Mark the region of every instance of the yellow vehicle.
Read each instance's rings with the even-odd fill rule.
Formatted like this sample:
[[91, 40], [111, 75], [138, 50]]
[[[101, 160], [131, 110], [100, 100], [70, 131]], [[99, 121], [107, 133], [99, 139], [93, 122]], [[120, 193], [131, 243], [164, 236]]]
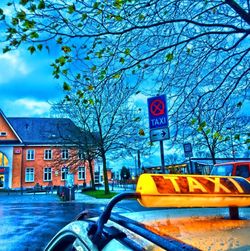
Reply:
[[[221, 250], [250, 250], [250, 240], [249, 236], [250, 230], [250, 185], [249, 181], [241, 177], [211, 176], [155, 174], [142, 174], [138, 181], [135, 193], [126, 193], [120, 194], [113, 198], [102, 213], [99, 218], [86, 219], [84, 213], [79, 216], [77, 220], [69, 224], [58, 233], [47, 246], [45, 250], [55, 251], [64, 250], [100, 250], [113, 251], [120, 250], [124, 251], [129, 250], [178, 250], [212, 250], [216, 251]], [[111, 212], [113, 208], [120, 200], [129, 198], [136, 198], [141, 205], [152, 209], [153, 210], [134, 213], [119, 214]]]

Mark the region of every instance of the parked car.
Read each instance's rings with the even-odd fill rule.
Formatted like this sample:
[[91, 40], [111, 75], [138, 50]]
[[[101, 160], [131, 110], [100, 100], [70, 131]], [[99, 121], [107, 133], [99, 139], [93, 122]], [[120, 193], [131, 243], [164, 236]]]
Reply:
[[230, 176], [240, 176], [250, 180], [250, 162], [227, 162], [225, 163], [215, 164], [212, 169], [211, 171], [211, 175], [215, 175]]
[[[246, 179], [239, 177], [206, 176], [192, 175], [144, 174], [140, 176], [137, 184], [136, 193], [122, 193], [113, 198], [99, 217], [93, 218], [87, 218], [86, 212], [81, 213], [76, 220], [72, 222], [65, 227], [50, 241], [45, 250], [47, 251], [76, 250], [106, 250], [104, 251], [148, 250], [250, 250], [250, 241], [249, 237], [250, 227], [250, 183]], [[112, 213], [113, 208], [119, 201], [129, 198], [136, 198], [140, 204], [146, 207], [154, 207], [149, 211], [122, 214]], [[227, 207], [231, 208], [228, 215]], [[239, 212], [238, 207], [243, 207]]]

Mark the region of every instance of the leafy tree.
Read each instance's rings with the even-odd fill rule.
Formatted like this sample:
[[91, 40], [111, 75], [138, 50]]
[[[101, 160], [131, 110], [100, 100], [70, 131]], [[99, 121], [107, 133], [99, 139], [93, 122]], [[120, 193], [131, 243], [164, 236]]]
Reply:
[[90, 75], [103, 82], [107, 79], [116, 79], [125, 76], [134, 81], [139, 79], [146, 89], [146, 83], [150, 83], [150, 89], [156, 93], [167, 92], [172, 103], [170, 109], [171, 113], [183, 120], [181, 115], [186, 99], [193, 95], [197, 89], [203, 89], [203, 93], [199, 96], [194, 98], [194, 104], [209, 103], [210, 95], [220, 91], [227, 94], [221, 99], [220, 106], [222, 107], [228, 99], [239, 91], [242, 96], [249, 88], [249, 48], [250, 3], [242, 0], [237, 1], [231, 0], [184, 0], [168, 1], [160, 0], [154, 1], [116, 0], [100, 2], [96, 1], [73, 1], [67, 2], [63, 0], [54, 1], [48, 0], [35, 1], [31, 0], [14, 0], [12, 4], [8, 4], [11, 9], [11, 16], [5, 16], [4, 10], [0, 10], [0, 17], [6, 26], [7, 44], [3, 51], [7, 52], [18, 47], [23, 43], [32, 54], [43, 49], [54, 50], [59, 47], [62, 52], [52, 65], [54, 69], [53, 73], [55, 77], [66, 76], [75, 81], [83, 80], [87, 86], [91, 87]]
[[[175, 121], [173, 130], [177, 133], [181, 122], [191, 120], [193, 115], [199, 113], [200, 107], [214, 107], [214, 98], [223, 93], [215, 109], [223, 108], [226, 103], [237, 96], [249, 99], [249, 59], [250, 45], [249, 41], [250, 5], [248, 1], [222, 0], [177, 0], [173, 1], [155, 0], [116, 0], [100, 2], [96, 1], [80, 1], [22, 0], [18, 2], [14, 0], [12, 4], [8, 4], [12, 14], [8, 16], [0, 9], [0, 17], [6, 28], [6, 38], [7, 44], [3, 51], [5, 53], [24, 44], [31, 54], [44, 50], [56, 51], [58, 56], [52, 65], [54, 77], [66, 79], [64, 90], [70, 90], [72, 83], [80, 83], [83, 87], [80, 95], [87, 96], [91, 102], [92, 89], [104, 84], [111, 80], [127, 79], [133, 87], [137, 83], [141, 83], [141, 91], [148, 92], [152, 95], [163, 92], [168, 93], [170, 121]], [[192, 97], [193, 107], [188, 110], [187, 101]], [[92, 79], [99, 79], [94, 85]], [[208, 110], [203, 109], [204, 113]]]
[[[180, 130], [182, 137], [181, 142], [183, 139], [192, 141], [194, 148], [194, 152], [196, 148], [198, 151], [205, 150], [209, 152], [212, 159], [215, 165], [216, 160], [216, 156], [223, 156], [230, 157], [235, 156], [235, 152], [233, 153], [231, 152], [237, 150], [243, 150], [248, 142], [247, 143], [249, 119], [241, 113], [241, 101], [236, 105], [227, 102], [223, 108], [217, 108], [221, 97], [214, 97], [213, 102], [213, 107], [206, 107], [206, 104], [205, 104], [195, 111], [191, 120], [187, 121], [184, 125]], [[193, 103], [191, 99], [190, 102], [191, 110], [193, 105]]]
[[[102, 85], [95, 85], [88, 97], [86, 93], [83, 96], [83, 85], [76, 83], [72, 85], [73, 89], [65, 89], [67, 94], [64, 101], [56, 106], [63, 114], [68, 116], [81, 128], [85, 135], [88, 135], [92, 141], [90, 140], [89, 145], [84, 145], [83, 150], [84, 154], [90, 161], [99, 156], [102, 158], [103, 164], [103, 174], [105, 186], [105, 192], [109, 194], [109, 190], [107, 174], [107, 155], [117, 153], [132, 148], [133, 142], [130, 138], [135, 138], [144, 141], [143, 137], [139, 135], [138, 128], [140, 128], [141, 120], [137, 111], [130, 100], [131, 96], [134, 92], [134, 89], [124, 82], [119, 79], [111, 79], [108, 84]], [[86, 143], [88, 141], [81, 138], [82, 144]], [[96, 83], [93, 78], [91, 83]]]

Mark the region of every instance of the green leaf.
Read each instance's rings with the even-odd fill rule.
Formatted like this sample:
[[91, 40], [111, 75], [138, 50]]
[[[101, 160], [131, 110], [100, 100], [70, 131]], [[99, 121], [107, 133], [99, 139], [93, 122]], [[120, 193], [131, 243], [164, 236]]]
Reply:
[[130, 55], [130, 49], [128, 48], [126, 48], [124, 52], [126, 56], [127, 55]]
[[174, 57], [173, 53], [168, 53], [166, 56], [166, 61], [172, 61]]
[[83, 22], [86, 18], [87, 20], [88, 15], [85, 13], [83, 13], [82, 16], [82, 20]]
[[142, 119], [139, 117], [137, 117], [133, 119], [134, 122], [138, 122]]
[[246, 139], [244, 143], [246, 144], [250, 144], [250, 139]]
[[243, 103], [242, 102], [239, 102], [235, 105], [240, 108], [240, 106], [241, 108]]
[[194, 117], [191, 121], [191, 125], [194, 125], [197, 121], [196, 117], [195, 119]]
[[145, 133], [143, 129], [139, 129], [139, 135], [141, 136], [145, 136]]
[[26, 17], [26, 13], [22, 10], [18, 12], [17, 13], [16, 18], [21, 19], [19, 20], [24, 21]]
[[120, 58], [119, 62], [123, 64], [124, 64], [125, 60], [124, 58]]
[[28, 0], [20, 0], [20, 2], [19, 3], [24, 6], [30, 1]]
[[59, 37], [56, 41], [58, 44], [62, 44], [62, 37]]
[[15, 39], [11, 41], [10, 45], [13, 46], [19, 46], [20, 45], [20, 41], [19, 43], [18, 40]]
[[19, 19], [17, 18], [12, 18], [12, 22], [11, 22], [14, 26], [17, 25], [18, 25], [19, 21]]
[[121, 8], [123, 4], [123, 0], [115, 0], [113, 6], [119, 9], [121, 9]]
[[63, 90], [66, 91], [70, 91], [71, 89], [71, 87], [68, 83], [64, 82], [63, 85]]
[[116, 21], [122, 21], [124, 19], [119, 15], [118, 15], [114, 17]]
[[35, 38], [39, 38], [39, 34], [37, 32], [33, 32], [30, 34], [30, 38], [35, 39]]
[[64, 56], [59, 57], [56, 61], [58, 64], [59, 62], [62, 67], [66, 62], [66, 57]]
[[79, 72], [76, 77], [76, 79], [79, 79], [77, 80], [81, 79], [81, 74]]
[[63, 71], [62, 69], [62, 74], [66, 76], [67, 76], [68, 72], [68, 69], [64, 69]]
[[211, 129], [207, 129], [205, 132], [206, 136], [207, 135], [211, 132]]
[[203, 128], [207, 126], [205, 125], [207, 125], [205, 121], [204, 121], [200, 123], [200, 126]]
[[3, 53], [7, 53], [7, 52], [11, 51], [11, 48], [7, 46], [3, 48]]
[[65, 99], [66, 101], [70, 101], [71, 100], [68, 94], [67, 96], [66, 94]]
[[220, 134], [219, 132], [215, 132], [213, 135], [214, 140], [215, 139], [217, 139], [222, 136]]
[[234, 136], [234, 140], [240, 140], [240, 134], [235, 134]]
[[79, 97], [79, 98], [83, 98], [84, 97], [84, 93], [80, 90], [79, 91], [78, 89], [77, 94]]
[[94, 66], [91, 67], [91, 72], [97, 71], [96, 70], [97, 68], [95, 64]]
[[62, 46], [62, 50], [66, 53], [67, 53], [71, 52], [71, 48], [68, 46]]
[[145, 16], [142, 14], [139, 15], [139, 20], [141, 21], [145, 19]]
[[26, 41], [27, 39], [27, 35], [25, 33], [23, 36], [22, 34], [21, 41]]
[[40, 10], [45, 9], [45, 1], [44, 0], [40, 0], [40, 1], [38, 5], [38, 9]]
[[95, 2], [93, 5], [94, 10], [95, 9], [98, 9], [100, 4], [99, 2]]
[[36, 50], [37, 49], [33, 46], [29, 46], [31, 47], [28, 47], [28, 49], [32, 55]]
[[200, 123], [198, 127], [197, 131], [200, 132], [204, 129], [205, 126], [206, 128], [206, 122], [204, 121]]
[[89, 103], [90, 105], [94, 105], [94, 100], [93, 99], [89, 99]]
[[76, 9], [75, 10], [75, 5], [73, 4], [69, 6], [68, 7], [68, 13], [70, 14], [74, 13]]
[[29, 8], [27, 9], [31, 12], [35, 12], [35, 11], [37, 8], [35, 4], [31, 4]]
[[112, 78], [115, 79], [119, 79], [121, 76], [121, 74], [119, 73], [117, 73], [113, 75]]
[[39, 51], [41, 51], [43, 47], [43, 45], [42, 44], [38, 44], [37, 47]]

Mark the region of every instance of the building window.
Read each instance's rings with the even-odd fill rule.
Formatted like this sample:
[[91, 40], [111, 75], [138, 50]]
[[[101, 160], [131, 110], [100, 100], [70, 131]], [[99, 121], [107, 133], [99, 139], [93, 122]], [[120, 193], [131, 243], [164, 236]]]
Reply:
[[46, 181], [51, 181], [52, 179], [52, 168], [50, 167], [46, 167], [48, 168], [44, 168], [44, 173], [43, 180]]
[[26, 159], [29, 160], [34, 160], [35, 158], [35, 150], [31, 149], [30, 149], [28, 151], [27, 149], [27, 154]]
[[94, 178], [95, 184], [96, 184], [100, 183], [99, 176], [100, 173], [99, 172], [95, 172], [94, 174]]
[[79, 151], [78, 155], [79, 159], [84, 160], [85, 158], [84, 151], [83, 150], [79, 150]]
[[79, 167], [78, 170], [78, 180], [85, 180], [86, 179], [85, 174], [85, 167]]
[[25, 182], [34, 182], [34, 168], [26, 168], [25, 173]]
[[5, 167], [3, 166], [8, 166], [8, 160], [6, 155], [1, 152], [0, 153], [0, 166]]
[[68, 172], [68, 167], [63, 167], [61, 170], [61, 180], [66, 180]]
[[62, 149], [61, 151], [61, 155], [62, 159], [68, 159], [69, 158], [69, 154], [68, 149]]
[[44, 159], [47, 160], [52, 160], [52, 150], [51, 149], [47, 149], [45, 150], [44, 151]]

